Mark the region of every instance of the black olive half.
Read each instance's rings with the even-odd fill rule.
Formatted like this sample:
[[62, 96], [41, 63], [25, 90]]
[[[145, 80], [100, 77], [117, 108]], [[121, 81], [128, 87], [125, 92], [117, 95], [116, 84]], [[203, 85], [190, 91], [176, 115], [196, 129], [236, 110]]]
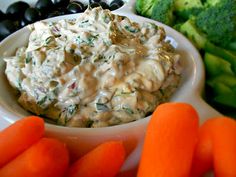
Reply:
[[51, 11], [52, 11], [52, 10], [54, 6], [51, 0], [38, 0], [36, 3], [35, 8], [39, 10], [41, 12], [45, 13]]
[[113, 3], [112, 6], [111, 4], [109, 9], [112, 11], [117, 9], [121, 7], [116, 3]]
[[70, 0], [52, 0], [53, 4], [58, 7], [65, 7], [69, 4]]
[[35, 8], [29, 7], [31, 8], [26, 9], [25, 13], [24, 14], [24, 18], [27, 22], [32, 23], [37, 21], [41, 19], [41, 15], [40, 11]]
[[0, 40], [2, 40], [6, 37], [12, 33], [17, 30], [17, 28], [14, 22], [10, 20], [6, 19], [8, 20], [4, 20], [0, 22]]
[[89, 5], [91, 8], [99, 7], [101, 5], [97, 2], [94, 2]]
[[119, 5], [119, 7], [123, 6], [124, 4], [123, 0], [113, 0], [110, 4], [111, 7], [114, 3], [115, 4]]
[[6, 11], [7, 16], [11, 19], [18, 20], [16, 19], [21, 19], [24, 15], [25, 10], [30, 7], [28, 3], [22, 1], [18, 1], [14, 3], [13, 3], [10, 5], [8, 7]]
[[84, 6], [81, 2], [75, 1], [74, 1], [70, 3], [69, 4], [67, 7], [67, 12], [70, 14], [80, 13], [84, 11]]
[[105, 9], [109, 9], [109, 8], [108, 4], [102, 1], [102, 2], [99, 3], [102, 8]]

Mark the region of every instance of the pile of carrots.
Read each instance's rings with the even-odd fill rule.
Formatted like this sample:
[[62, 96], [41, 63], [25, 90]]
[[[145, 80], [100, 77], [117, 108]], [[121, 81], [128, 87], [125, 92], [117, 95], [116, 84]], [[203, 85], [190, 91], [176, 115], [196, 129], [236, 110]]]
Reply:
[[[216, 117], [208, 119], [203, 125], [199, 126], [199, 118], [197, 112], [190, 104], [184, 103], [164, 103], [156, 108], [148, 125], [142, 153], [137, 173], [137, 177], [201, 177], [208, 172], [213, 170], [215, 177], [236, 177], [236, 121], [228, 117]], [[118, 173], [126, 158], [126, 154], [124, 146], [121, 141], [110, 141], [102, 143], [86, 154], [75, 162], [70, 162], [68, 150], [64, 143], [56, 139], [45, 137], [44, 122], [41, 118], [34, 116], [29, 116], [16, 122], [0, 132], [0, 177], [115, 177]]]
[[139, 167], [137, 177], [203, 177], [207, 172], [212, 171], [216, 177], [236, 177], [236, 122], [234, 119], [227, 117], [215, 117], [207, 120], [199, 127], [199, 118], [197, 112], [191, 105], [184, 103], [166, 103], [157, 107], [148, 125], [143, 150]]
[[[0, 132], [0, 177], [113, 177], [118, 173], [125, 159], [125, 149], [123, 143], [120, 141], [113, 141], [105, 142], [95, 148], [73, 163], [70, 163], [68, 149], [64, 143], [52, 138], [48, 138], [44, 136], [44, 120], [35, 116], [31, 116], [21, 119]], [[111, 162], [111, 159], [116, 159]]]

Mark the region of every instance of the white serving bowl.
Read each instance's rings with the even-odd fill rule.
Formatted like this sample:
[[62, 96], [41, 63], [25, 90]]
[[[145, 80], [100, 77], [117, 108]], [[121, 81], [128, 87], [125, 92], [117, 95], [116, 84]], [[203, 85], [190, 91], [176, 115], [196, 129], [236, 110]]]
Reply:
[[[66, 143], [70, 150], [72, 158], [77, 158], [90, 150], [97, 145], [108, 140], [123, 140], [127, 151], [127, 159], [121, 170], [123, 172], [129, 171], [135, 169], [138, 164], [140, 156], [146, 128], [150, 118], [150, 116], [134, 122], [133, 122], [115, 126], [102, 128], [72, 128], [59, 126], [45, 123], [46, 129], [46, 136], [58, 138]], [[141, 23], [145, 21], [154, 23], [163, 26], [166, 31], [168, 38], [181, 56], [182, 64], [184, 68], [181, 83], [179, 87], [169, 101], [182, 102], [186, 102], [192, 104], [197, 110], [199, 114], [201, 123], [211, 117], [220, 115], [217, 111], [210, 107], [201, 97], [205, 80], [204, 75], [204, 68], [201, 57], [193, 45], [181, 34], [167, 26], [149, 19], [134, 14], [134, 0], [131, 0], [122, 7], [114, 12], [114, 13], [126, 16], [132, 20]], [[3, 60], [0, 60], [0, 81], [1, 85], [0, 100], [0, 112], [1, 118], [10, 123], [12, 123], [20, 119], [25, 116], [30, 114], [21, 107], [20, 108], [4, 74], [5, 68], [5, 64]], [[29, 29], [26, 27], [20, 30], [19, 30], [8, 37], [0, 43], [0, 57], [13, 55], [17, 48], [26, 45], [30, 33]], [[52, 18], [46, 21], [56, 21], [60, 19], [71, 18], [75, 18], [81, 14], [69, 15]]]

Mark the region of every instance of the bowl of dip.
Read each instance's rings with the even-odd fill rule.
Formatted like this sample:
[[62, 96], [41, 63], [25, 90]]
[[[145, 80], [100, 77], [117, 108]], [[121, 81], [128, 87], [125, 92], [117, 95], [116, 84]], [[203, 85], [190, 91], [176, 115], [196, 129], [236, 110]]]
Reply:
[[[146, 127], [150, 118], [150, 113], [160, 102], [169, 101], [188, 102], [198, 110], [201, 122], [210, 117], [220, 114], [205, 103], [202, 97], [202, 93], [204, 82], [204, 70], [202, 60], [198, 52], [190, 42], [181, 34], [169, 27], [158, 22], [138, 16], [134, 14], [134, 1], [130, 1], [112, 14], [108, 11], [104, 11], [99, 8], [89, 10], [82, 14], [70, 15], [53, 18], [26, 27], [14, 33], [1, 42], [0, 47], [0, 80], [1, 84], [0, 101], [0, 112], [4, 120], [11, 123], [33, 113], [47, 117], [46, 122], [46, 136], [54, 137], [65, 142], [70, 150], [71, 158], [77, 158], [90, 150], [97, 145], [108, 140], [122, 140], [127, 150], [127, 159], [121, 171], [123, 172], [135, 169], [138, 163], [145, 133]], [[16, 89], [18, 96], [14, 94]], [[155, 92], [155, 98], [151, 93]]]

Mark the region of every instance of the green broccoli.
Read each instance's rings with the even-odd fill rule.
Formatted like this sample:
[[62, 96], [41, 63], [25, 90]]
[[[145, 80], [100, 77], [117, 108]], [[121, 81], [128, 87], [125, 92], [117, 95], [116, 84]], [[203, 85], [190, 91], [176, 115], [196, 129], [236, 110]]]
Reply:
[[204, 7], [201, 1], [202, 0], [175, 0], [174, 7], [175, 5], [175, 11], [176, 15], [186, 20], [190, 18], [188, 17], [194, 16], [198, 14], [202, 11]]
[[186, 37], [188, 37], [198, 49], [202, 49], [205, 50], [205, 51], [222, 58], [229, 62], [231, 65], [232, 69], [236, 74], [236, 55], [232, 52], [225, 49], [217, 46], [211, 42], [207, 39], [204, 33], [203, 33], [196, 27], [195, 22], [195, 18], [191, 18], [179, 27], [180, 32], [186, 35]]
[[217, 77], [215, 76], [220, 75], [223, 73], [225, 73], [229, 75], [234, 75], [234, 74], [231, 68], [231, 64], [227, 61], [221, 58], [216, 56], [209, 53], [205, 53], [203, 62], [204, 61], [207, 76], [207, 80], [209, 78]]
[[167, 25], [172, 26], [174, 19], [173, 10], [174, 12], [174, 0], [156, 0], [152, 9], [152, 11], [151, 18]]
[[196, 17], [196, 24], [197, 28], [201, 30], [205, 33], [208, 40], [218, 45], [223, 47], [227, 47], [232, 41], [236, 41], [236, 1], [234, 0], [218, 0], [219, 2], [203, 11], [198, 15]]
[[207, 7], [215, 6], [217, 3], [221, 2], [221, 0], [207, 0], [204, 2], [204, 6]]
[[154, 4], [155, 0], [137, 0], [135, 6], [137, 13], [143, 16], [148, 17], [150, 18], [152, 13], [152, 11]]
[[229, 43], [227, 46], [228, 49], [233, 51], [236, 52], [236, 40], [234, 41]]

